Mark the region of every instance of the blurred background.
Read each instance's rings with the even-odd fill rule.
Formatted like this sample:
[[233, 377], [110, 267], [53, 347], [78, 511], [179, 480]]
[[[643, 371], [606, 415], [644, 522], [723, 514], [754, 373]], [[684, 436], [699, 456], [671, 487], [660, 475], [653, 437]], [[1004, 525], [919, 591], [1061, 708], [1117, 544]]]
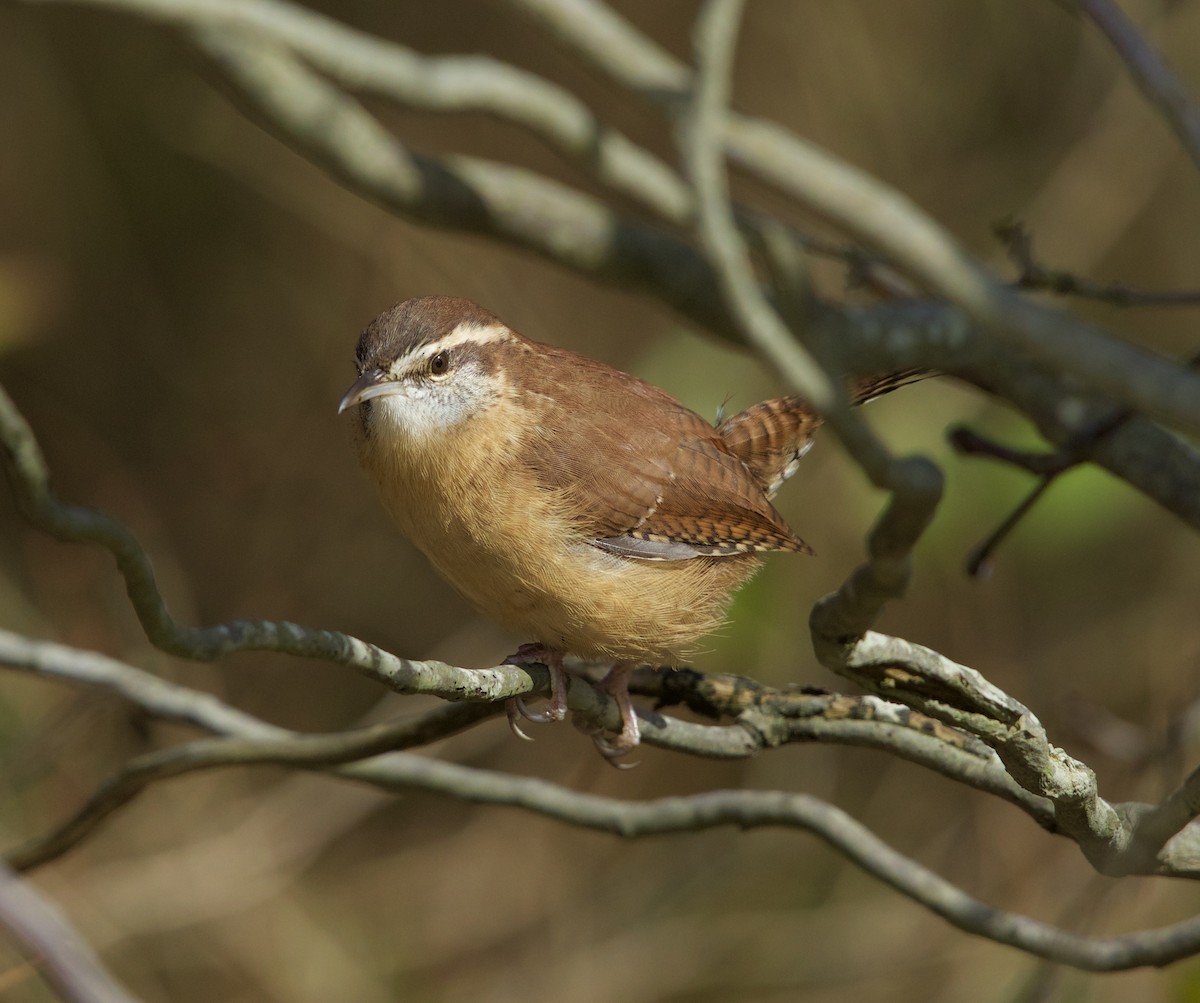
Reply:
[[[172, 611], [187, 624], [257, 616], [346, 631], [410, 657], [492, 666], [521, 642], [475, 616], [388, 524], [351, 453], [348, 416], [335, 416], [360, 328], [396, 300], [437, 291], [473, 297], [527, 335], [578, 349], [658, 383], [704, 414], [751, 405], [781, 387], [751, 356], [687, 326], [648, 298], [601, 286], [486, 240], [411, 226], [342, 189], [245, 117], [212, 70], [177, 35], [112, 12], [5, 2], [0, 13], [0, 379], [36, 430], [61, 496], [125, 519], [150, 551]], [[421, 794], [396, 797], [260, 767], [158, 784], [38, 880], [132, 991], [152, 1001], [479, 1001], [1200, 1000], [1200, 961], [1108, 977], [1061, 970], [954, 930], [799, 833], [721, 831], [638, 843], [571, 829], [514, 810], [481, 809]], [[1150, 288], [1196, 287], [1200, 194], [1195, 171], [1095, 34], [1049, 0], [848, 0], [835, 4], [762, 0], [750, 6], [738, 53], [737, 105], [778, 121], [906, 192], [979, 255], [1004, 267], [991, 225], [1015, 216], [1030, 226], [1043, 264]], [[963, 560], [1031, 486], [1024, 474], [951, 455], [943, 431], [959, 421], [1028, 446], [1038, 441], [1018, 415], [964, 387], [921, 384], [870, 406], [895, 449], [932, 454], [948, 473], [947, 501], [918, 554], [913, 590], [879, 625], [976, 668], [1039, 713], [1054, 740], [1095, 767], [1109, 800], [1159, 799], [1200, 755], [1187, 715], [1200, 695], [1200, 543], [1182, 524], [1106, 474], [1087, 470], [1066, 477], [1003, 548], [987, 581], [967, 580]], [[1099, 879], [1072, 843], [1042, 833], [1018, 810], [874, 752], [794, 746], [741, 763], [706, 763], [643, 747], [635, 770], [612, 771], [572, 727], [541, 727], [523, 744], [497, 719], [428, 752], [628, 799], [729, 787], [808, 791], [842, 806], [886, 840], [989, 903], [1095, 935], [1167, 924], [1196, 912], [1200, 896], [1181, 882]], [[0, 626], [116, 655], [289, 727], [326, 731], [418, 709], [343, 670], [281, 657], [239, 656], [210, 667], [157, 654], [141, 636], [108, 555], [29, 531], [0, 492]], [[774, 559], [737, 600], [732, 623], [697, 666], [765, 681], [845, 688], [813, 661], [805, 627], [809, 607], [853, 568], [881, 500], [827, 437], [781, 495], [780, 508], [818, 557]], [[0, 674], [0, 831], [7, 846], [58, 821], [129, 756], [184, 736], [95, 693]], [[490, 53], [568, 86], [634, 139], [671, 158], [669, 134], [657, 114], [606, 84], [498, 0], [311, 5], [425, 53]], [[378, 109], [412, 148], [500, 157], [587, 188], [588, 181], [520, 131], [477, 117], [442, 118]], [[1200, 2], [1124, 2], [1192, 87], [1200, 90]], [[1137, 342], [1180, 356], [1196, 350], [1195, 311], [1120, 311], [1072, 305]], [[615, 4], [661, 44], [686, 57], [695, 3]], [[0, 938], [0, 1000], [54, 998]], [[817, 273], [825, 296], [851, 297], [838, 270]], [[748, 185], [739, 194], [770, 210], [780, 201]]]

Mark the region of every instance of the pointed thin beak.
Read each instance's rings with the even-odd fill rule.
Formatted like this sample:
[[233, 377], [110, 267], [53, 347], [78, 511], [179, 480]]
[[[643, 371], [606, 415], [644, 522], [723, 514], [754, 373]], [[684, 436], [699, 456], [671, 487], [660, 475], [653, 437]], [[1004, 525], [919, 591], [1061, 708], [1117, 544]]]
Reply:
[[371, 398], [402, 393], [404, 388], [404, 383], [390, 379], [382, 369], [374, 367], [363, 372], [348, 389], [341, 399], [338, 406], [338, 414]]

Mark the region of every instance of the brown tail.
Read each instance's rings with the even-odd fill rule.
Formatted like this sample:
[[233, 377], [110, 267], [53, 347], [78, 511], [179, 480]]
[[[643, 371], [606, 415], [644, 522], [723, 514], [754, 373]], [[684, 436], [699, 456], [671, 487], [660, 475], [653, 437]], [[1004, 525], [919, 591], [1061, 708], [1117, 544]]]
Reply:
[[[716, 430], [728, 446], [748, 467], [762, 486], [768, 498], [772, 498], [786, 479], [795, 473], [801, 459], [811, 446], [816, 432], [822, 423], [822, 417], [802, 398], [792, 395], [758, 404], [722, 422]], [[851, 404], [860, 405], [901, 387], [938, 374], [929, 370], [912, 369], [854, 380], [850, 388]]]

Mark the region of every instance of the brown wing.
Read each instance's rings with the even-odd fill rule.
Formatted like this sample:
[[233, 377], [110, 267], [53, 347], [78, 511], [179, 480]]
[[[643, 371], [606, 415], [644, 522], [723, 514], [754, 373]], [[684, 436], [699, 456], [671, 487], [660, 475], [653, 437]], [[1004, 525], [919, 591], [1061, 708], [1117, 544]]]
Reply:
[[[755, 477], [710, 424], [656, 387], [582, 357], [569, 354], [571, 365], [545, 367], [540, 377], [528, 380], [521, 391], [569, 400], [586, 418], [542, 434], [536, 475], [545, 485], [564, 491], [580, 515], [580, 530], [597, 545], [622, 555], [655, 560], [682, 560], [700, 556], [720, 556], [772, 550], [811, 552], [807, 545], [792, 533], [765, 495]], [[570, 372], [571, 386], [551, 385], [549, 372]]]

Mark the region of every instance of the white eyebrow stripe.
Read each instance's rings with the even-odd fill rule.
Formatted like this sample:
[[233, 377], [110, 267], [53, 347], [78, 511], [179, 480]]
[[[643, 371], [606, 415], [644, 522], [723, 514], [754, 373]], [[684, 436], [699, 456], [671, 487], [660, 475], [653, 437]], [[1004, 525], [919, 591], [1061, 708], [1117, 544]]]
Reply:
[[507, 326], [500, 324], [481, 325], [473, 322], [462, 322], [446, 335], [434, 341], [416, 347], [401, 359], [397, 359], [396, 370], [405, 370], [419, 360], [427, 359], [438, 353], [464, 344], [483, 345], [513, 339], [513, 334]]

